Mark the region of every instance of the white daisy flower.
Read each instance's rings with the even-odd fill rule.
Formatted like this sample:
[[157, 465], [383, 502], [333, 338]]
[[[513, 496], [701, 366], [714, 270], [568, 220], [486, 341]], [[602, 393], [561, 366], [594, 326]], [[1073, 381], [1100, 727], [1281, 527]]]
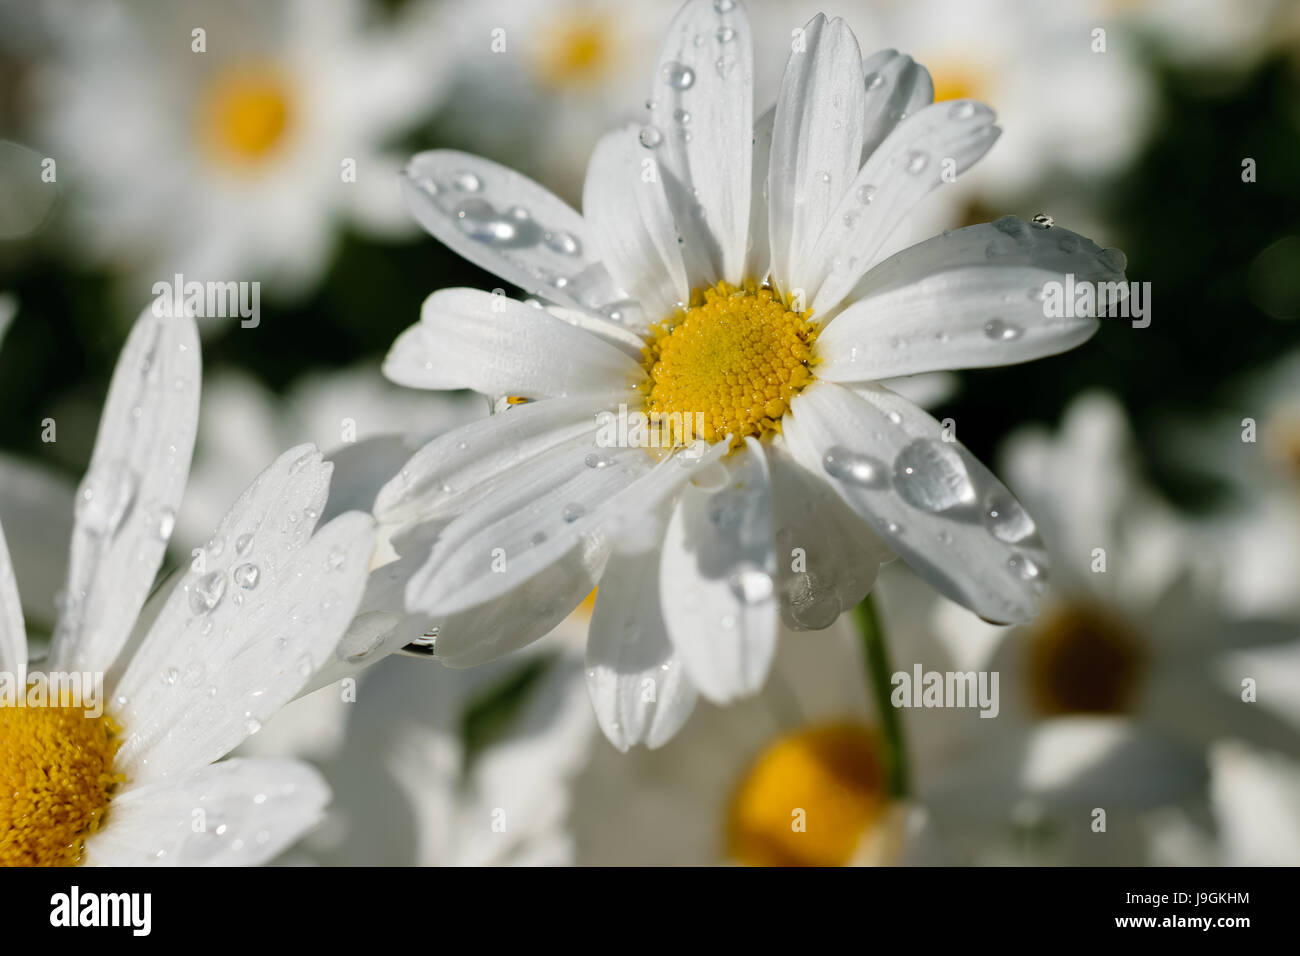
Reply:
[[[621, 754], [609, 747], [598, 747], [576, 781], [572, 825], [580, 864], [588, 865], [877, 865], [945, 862], [947, 852], [928, 819], [923, 797], [902, 797], [893, 792], [890, 765], [875, 703], [863, 679], [866, 672], [859, 635], [844, 617], [818, 641], [817, 653], [807, 653], [795, 635], [781, 643], [768, 685], [757, 695], [731, 707], [700, 706], [681, 735], [661, 749]], [[904, 716], [910, 774], [922, 794], [944, 742], [940, 724], [928, 721], [919, 737]]]
[[391, 180], [400, 165], [386, 147], [434, 105], [442, 86], [442, 61], [419, 50], [404, 35], [411, 23], [369, 24], [361, 0], [143, 4], [115, 1], [93, 5], [42, 5], [52, 23], [56, 50], [34, 66], [32, 112], [43, 147], [58, 161], [59, 181], [77, 196], [68, 206], [73, 236], [98, 260], [129, 270], [144, 287], [133, 290], [136, 297], [178, 272], [195, 281], [257, 280], [279, 291], [292, 292], [314, 279], [332, 251], [339, 219], [382, 234], [402, 229], [400, 202]]
[[[917, 633], [929, 633], [947, 648], [958, 669], [999, 672], [1002, 704], [997, 720], [976, 720], [965, 736], [977, 755], [955, 768], [936, 803], [966, 824], [980, 819], [1033, 830], [1035, 853], [1088, 854], [1134, 862], [1144, 847], [1117, 835], [1149, 832], [1157, 808], [1206, 808], [1209, 756], [1215, 743], [1233, 738], [1292, 758], [1300, 757], [1300, 737], [1285, 713], [1285, 670], [1243, 667], [1241, 652], [1293, 645], [1300, 632], [1287, 622], [1240, 619], [1225, 602], [1198, 562], [1188, 529], [1141, 482], [1123, 412], [1103, 394], [1080, 398], [1067, 413], [1059, 439], [1028, 431], [1012, 439], [1005, 470], [1040, 520], [1054, 572], [1038, 621], [1010, 630], [985, 624], [957, 605], [938, 599], [927, 604], [913, 588], [911, 599], [892, 602], [900, 613], [888, 625], [899, 649]], [[1091, 831], [1092, 813], [1098, 806], [1108, 812], [1106, 838]]]
[[[846, 23], [817, 16], [798, 33], [775, 106], [752, 122], [752, 63], [745, 10], [731, 0], [695, 0], [678, 13], [654, 71], [649, 122], [606, 135], [592, 157], [581, 216], [533, 182], [489, 161], [445, 150], [421, 154], [408, 167], [404, 188], [421, 224], [459, 253], [540, 298], [533, 305], [470, 289], [439, 290], [425, 301], [421, 322], [398, 338], [384, 366], [390, 379], [416, 388], [461, 388], [533, 400], [427, 444], [378, 496], [375, 513], [382, 523], [437, 535], [406, 588], [407, 606], [437, 626], [436, 655], [451, 666], [475, 665], [522, 646], [552, 628], [599, 583], [588, 651], [589, 685], [602, 728], [619, 747], [665, 742], [685, 720], [699, 692], [721, 704], [761, 687], [775, 651], [778, 627], [823, 628], [868, 593], [879, 563], [896, 551], [944, 592], [994, 621], [1032, 618], [1046, 560], [1032, 522], [996, 479], [934, 419], [880, 383], [897, 375], [1024, 361], [1077, 346], [1097, 329], [1095, 318], [1044, 319], [1043, 283], [1070, 272], [1081, 280], [1122, 279], [1123, 256], [1073, 233], [1010, 218], [945, 234], [879, 262], [882, 243], [948, 170], [963, 171], [998, 137], [991, 110], [970, 100], [932, 105], [929, 75], [909, 58], [887, 49], [864, 60]], [[688, 448], [645, 448], [668, 433], [638, 431], [634, 416], [652, 414], [691, 432]]]
[[[661, 34], [680, 6], [680, 0], [644, 0], [635, 4], [611, 0], [453, 0], [436, 4], [441, 11], [438, 46], [458, 59], [453, 87], [439, 113], [440, 130], [453, 142], [483, 155], [525, 157], [525, 171], [563, 197], [580, 198], [587, 159], [601, 136], [616, 124], [636, 118], [644, 98], [644, 78], [653, 67]], [[760, 55], [783, 57], [789, 41], [789, 24], [810, 18], [822, 6], [814, 0], [758, 0], [747, 5]], [[779, 75], [774, 71], [756, 78], [758, 99], [773, 100]], [[855, 15], [867, 15], [868, 2], [849, 3]]]
[[86, 674], [103, 681], [104, 697], [35, 707], [30, 701], [28, 646], [8, 548], [0, 531], [0, 667], [10, 688], [0, 710], [0, 864], [250, 864], [268, 860], [318, 819], [329, 794], [316, 772], [294, 760], [220, 760], [296, 694], [331, 656], [364, 591], [375, 531], [370, 516], [348, 513], [315, 530], [328, 490], [331, 468], [309, 444], [285, 452], [244, 492], [176, 585], [145, 606], [173, 526], [187, 476], [198, 417], [200, 358], [196, 326], [191, 318], [156, 318], [147, 310], [135, 325], [114, 372], [89, 470], [78, 491], [66, 589], [43, 675]]
[[564, 865], [574, 861], [569, 819], [573, 775], [584, 765], [595, 737], [594, 721], [582, 693], [582, 652], [540, 640], [534, 652], [470, 670], [410, 666], [410, 661], [385, 661], [361, 674], [353, 692], [330, 686], [292, 703], [244, 746], [256, 752], [292, 753], [310, 760], [320, 769], [334, 796], [323, 823], [282, 858], [326, 865], [445, 866], [494, 865]]

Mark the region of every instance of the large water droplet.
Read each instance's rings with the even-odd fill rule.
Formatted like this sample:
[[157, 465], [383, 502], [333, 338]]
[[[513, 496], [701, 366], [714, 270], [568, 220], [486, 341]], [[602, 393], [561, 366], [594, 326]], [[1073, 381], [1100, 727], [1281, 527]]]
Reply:
[[576, 256], [581, 253], [581, 242], [569, 232], [546, 233], [544, 240], [548, 248], [563, 255]]
[[1009, 341], [1018, 338], [1022, 330], [1017, 326], [1006, 322], [999, 318], [994, 318], [985, 324], [984, 333], [988, 338], [999, 341]]
[[995, 491], [986, 502], [984, 517], [985, 525], [994, 536], [1007, 543], [1015, 543], [1023, 540], [1034, 534], [1036, 530], [1035, 524], [1023, 507], [1007, 493], [1002, 491]]
[[232, 575], [235, 584], [244, 590], [251, 590], [257, 586], [260, 574], [258, 567], [250, 563], [244, 563], [235, 568]]
[[695, 79], [695, 71], [690, 67], [675, 61], [666, 64], [663, 68], [664, 81], [671, 87], [678, 90], [686, 90], [693, 86]]
[[879, 487], [884, 481], [885, 471], [880, 462], [864, 454], [853, 451], [845, 447], [837, 445], [827, 450], [823, 458], [823, 466], [827, 474], [839, 480], [865, 487]]
[[646, 126], [639, 131], [638, 139], [642, 146], [653, 149], [659, 146], [662, 142], [662, 134], [655, 126]]
[[224, 571], [213, 571], [204, 575], [193, 583], [189, 597], [189, 604], [193, 613], [197, 615], [205, 614], [213, 610], [220, 602], [225, 592], [226, 582]]
[[463, 192], [478, 192], [482, 187], [481, 179], [477, 175], [471, 171], [460, 171], [454, 174], [452, 181], [455, 188]]
[[1023, 581], [1045, 581], [1047, 577], [1046, 568], [1038, 563], [1028, 556], [1022, 554], [1014, 556], [1008, 560], [1008, 565]]
[[938, 512], [975, 501], [974, 490], [962, 458], [952, 444], [928, 439], [916, 439], [899, 452], [894, 464], [894, 483], [901, 496], [912, 506], [925, 511]]
[[522, 207], [513, 207], [504, 214], [499, 214], [490, 203], [480, 197], [462, 201], [456, 208], [455, 217], [461, 229], [472, 238], [493, 246], [518, 248], [535, 245], [541, 237], [541, 230]]

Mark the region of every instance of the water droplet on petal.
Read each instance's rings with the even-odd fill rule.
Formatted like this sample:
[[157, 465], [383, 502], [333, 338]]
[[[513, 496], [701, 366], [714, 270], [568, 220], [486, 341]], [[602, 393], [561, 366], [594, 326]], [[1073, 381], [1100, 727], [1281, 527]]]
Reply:
[[901, 450], [894, 463], [894, 483], [901, 496], [913, 507], [930, 512], [941, 512], [962, 504], [970, 504], [975, 498], [975, 493], [962, 458], [952, 444], [928, 439], [916, 439]]
[[653, 149], [659, 146], [662, 142], [662, 134], [655, 126], [647, 126], [641, 129], [638, 138], [642, 146]]
[[928, 155], [918, 150], [914, 150], [907, 153], [904, 161], [907, 172], [914, 175], [921, 173], [926, 167], [928, 163]]
[[213, 610], [220, 602], [225, 592], [226, 587], [225, 572], [220, 570], [207, 573], [193, 583], [189, 597], [189, 605], [194, 614], [198, 615], [205, 614]]
[[236, 553], [242, 555], [248, 551], [254, 536], [250, 533], [246, 533], [237, 537], [236, 544]]
[[1029, 537], [1035, 533], [1036, 527], [1032, 519], [1021, 505], [1006, 492], [995, 490], [986, 503], [984, 517], [985, 524], [991, 533], [1000, 540], [1009, 543], [1016, 543]]
[[663, 71], [664, 81], [671, 87], [678, 90], [687, 90], [695, 83], [695, 71], [690, 67], [675, 61], [664, 64]]
[[260, 574], [259, 568], [255, 565], [250, 563], [244, 563], [235, 568], [232, 575], [235, 584], [244, 590], [253, 590], [257, 585]]
[[595, 453], [591, 453], [585, 456], [584, 462], [587, 467], [597, 469], [608, 467], [614, 463], [612, 458]]
[[562, 514], [563, 518], [566, 522], [572, 523], [586, 514], [586, 507], [579, 503], [570, 503], [564, 507]]
[[856, 200], [862, 205], [868, 205], [874, 200], [876, 193], [876, 187], [872, 185], [866, 184], [858, 187], [855, 193]]
[[1021, 329], [1017, 326], [1010, 324], [999, 318], [994, 318], [985, 324], [984, 333], [988, 338], [999, 341], [1009, 341], [1020, 337]]
[[949, 118], [956, 120], [962, 120], [967, 119], [974, 115], [975, 111], [975, 106], [970, 100], [962, 100], [954, 103], [949, 110]]
[[735, 36], [735, 30], [729, 27], [724, 26], [717, 29], [716, 34], [716, 38], [718, 42], [723, 44], [731, 42]]
[[865, 487], [879, 487], [884, 482], [884, 470], [880, 462], [866, 455], [851, 450], [842, 446], [836, 445], [827, 450], [823, 458], [823, 466], [827, 474], [839, 480]]
[[553, 233], [547, 232], [544, 238], [547, 247], [560, 254], [570, 256], [578, 256], [581, 252], [581, 244], [577, 238], [568, 232], [557, 232]]
[[463, 192], [478, 192], [482, 187], [482, 182], [479, 176], [471, 171], [460, 171], [454, 174], [452, 181], [455, 188]]
[[865, 76], [865, 86], [866, 90], [871, 91], [877, 90], [884, 85], [884, 77], [878, 72], [873, 71]]

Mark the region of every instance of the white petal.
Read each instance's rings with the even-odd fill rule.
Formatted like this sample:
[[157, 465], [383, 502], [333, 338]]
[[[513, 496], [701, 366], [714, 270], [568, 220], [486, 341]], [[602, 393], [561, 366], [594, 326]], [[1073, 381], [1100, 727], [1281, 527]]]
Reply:
[[669, 193], [689, 200], [690, 208], [675, 208], [679, 221], [701, 209], [715, 274], [735, 284], [743, 278], [750, 207], [753, 106], [753, 51], [749, 20], [742, 4], [723, 5], [707, 0], [689, 0], [672, 20], [657, 62], [650, 100], [655, 104], [648, 121], [663, 139], [656, 151], [661, 171], [678, 188]]
[[688, 301], [692, 284], [682, 252], [689, 251], [679, 233], [666, 190], [665, 176], [653, 151], [640, 143], [638, 128], [628, 127], [606, 134], [595, 147], [587, 172], [583, 197], [584, 215], [606, 266], [617, 283], [640, 304], [652, 322], [668, 316], [682, 303]]
[[67, 580], [67, 549], [64, 544], [71, 539], [74, 517], [75, 487], [60, 474], [50, 469], [13, 457], [0, 455], [0, 522], [4, 525], [12, 553], [20, 556], [14, 571], [20, 596], [29, 621], [42, 623], [47, 630], [53, 627], [56, 596]]
[[423, 304], [420, 322], [399, 335], [384, 363], [384, 373], [390, 380], [415, 388], [444, 389], [467, 388], [494, 396], [509, 394], [537, 398], [583, 393], [619, 395], [645, 376], [639, 364], [620, 349], [538, 307], [474, 289], [444, 289], [430, 295]]
[[7, 674], [16, 688], [24, 687], [28, 652], [25, 629], [20, 601], [3, 527], [0, 524], [0, 674]]
[[152, 585], [168, 541], [188, 475], [198, 420], [200, 377], [199, 339], [192, 317], [158, 317], [146, 309], [135, 324], [115, 368], [90, 465], [78, 491], [76, 520], [70, 553], [65, 602], [53, 641], [48, 665], [51, 670], [107, 671], [117, 656]]
[[330, 468], [310, 446], [301, 446], [282, 455], [248, 489], [217, 528], [203, 558], [203, 572], [191, 568], [178, 582], [117, 686], [112, 710], [127, 730], [117, 761], [132, 780], [158, 779], [218, 759], [252, 733], [307, 684], [313, 673], [328, 660], [353, 615], [365, 585], [374, 536], [372, 518], [357, 512], [345, 514], [311, 534], [326, 498]]
[[928, 192], [943, 185], [945, 174], [960, 175], [989, 149], [999, 134], [992, 111], [982, 104], [964, 100], [930, 104], [902, 121], [865, 163], [852, 184], [844, 191], [807, 261], [814, 271], [805, 279], [815, 314], [827, 317], [865, 272], [875, 264], [878, 252], [898, 224]]
[[794, 398], [787, 420], [786, 440], [796, 459], [812, 472], [824, 474], [841, 496], [910, 565], [942, 593], [993, 622], [1020, 623], [1035, 616], [1037, 597], [1046, 576], [1046, 559], [1033, 522], [992, 474], [956, 441], [945, 441], [940, 423], [909, 402], [877, 386], [851, 390], [829, 382], [815, 382]]
[[905, 118], [933, 101], [933, 84], [927, 68], [892, 49], [877, 51], [863, 61], [864, 83], [866, 89], [865, 122], [860, 165], [866, 161], [898, 124]]
[[[515, 472], [513, 480], [465, 511], [442, 531], [428, 560], [407, 587], [407, 608], [428, 613], [439, 629], [436, 650], [439, 660], [457, 667], [480, 663], [527, 644], [556, 626], [594, 588], [607, 553], [598, 523], [601, 507], [652, 466], [652, 460], [642, 449], [605, 449], [596, 447], [592, 433], [558, 447]], [[512, 627], [494, 623], [527, 618]]]
[[[509, 480], [514, 471], [545, 452], [595, 430], [598, 415], [605, 407], [603, 398], [581, 395], [526, 403], [445, 434], [425, 445], [404, 465], [399, 473], [380, 491], [373, 510], [380, 521], [392, 524], [408, 523], [452, 514], [479, 500], [499, 476]], [[625, 398], [630, 405], [639, 401], [630, 393]]]
[[750, 237], [743, 278], [762, 283], [770, 270], [771, 252], [769, 234], [769, 168], [775, 118], [775, 107], [771, 107], [755, 121], [752, 140], [751, 206], [749, 219], [750, 227]]
[[894, 557], [890, 550], [820, 476], [811, 473], [791, 458], [783, 442], [776, 442], [766, 450], [771, 474], [777, 587], [784, 624], [793, 630], [816, 630], [830, 626], [840, 614], [855, 607], [873, 587], [880, 564]]
[[818, 276], [809, 259], [827, 221], [860, 166], [865, 105], [862, 59], [857, 40], [845, 22], [839, 18], [829, 21], [820, 13], [803, 28], [800, 47], [790, 52], [776, 108], [770, 165], [770, 227], [773, 277], [786, 298], [799, 289], [810, 302], [817, 291], [812, 283]]
[[439, 629], [435, 649], [438, 659], [449, 666], [469, 666], [487, 661], [538, 638], [559, 624], [596, 585], [613, 541], [639, 541], [656, 535], [656, 509], [686, 481], [710, 468], [727, 446], [721, 442], [697, 459], [680, 453], [653, 466], [644, 448], [619, 450], [592, 446], [579, 441], [564, 446], [530, 464], [513, 486], [483, 500], [446, 527], [426, 565], [412, 581], [407, 593], [407, 609], [428, 612]]
[[669, 635], [692, 681], [707, 698], [721, 704], [756, 692], [765, 681], [776, 646], [778, 615], [774, 584], [775, 573], [770, 478], [761, 446], [753, 437], [728, 460], [728, 483], [714, 492], [690, 484], [683, 491], [668, 527], [660, 566], [659, 597]]
[[450, 150], [433, 150], [413, 157], [400, 181], [408, 204], [423, 227], [446, 245], [479, 266], [535, 295], [568, 306], [599, 308], [624, 297], [600, 263], [599, 247], [582, 216], [548, 190], [517, 172], [486, 159]]
[[176, 781], [131, 787], [113, 798], [111, 816], [105, 826], [87, 840], [85, 866], [253, 866], [270, 861], [321, 820], [331, 794], [319, 773], [305, 763], [289, 759], [233, 759], [201, 768]]
[[603, 575], [589, 629], [586, 654], [586, 684], [601, 731], [623, 753], [635, 744], [645, 743], [653, 749], [668, 741], [680, 729], [693, 710], [698, 695], [668, 637], [660, 605], [659, 576], [660, 551], [658, 546], [635, 553], [614, 553]]
[[868, 273], [854, 292], [854, 302], [830, 321], [816, 342], [822, 359], [817, 377], [834, 381], [866, 381], [930, 371], [1014, 364], [1061, 352], [1086, 341], [1098, 328], [1095, 309], [1084, 309], [1082, 314], [1044, 315], [1047, 311], [1074, 312], [1075, 295], [1069, 294], [1070, 309], [1048, 309], [1044, 299], [1047, 283], [1057, 282], [1064, 296], [1066, 282], [1122, 282], [1124, 277], [1113, 254], [1069, 230], [1031, 225], [1009, 216], [993, 224], [970, 226], [931, 239], [897, 253]]

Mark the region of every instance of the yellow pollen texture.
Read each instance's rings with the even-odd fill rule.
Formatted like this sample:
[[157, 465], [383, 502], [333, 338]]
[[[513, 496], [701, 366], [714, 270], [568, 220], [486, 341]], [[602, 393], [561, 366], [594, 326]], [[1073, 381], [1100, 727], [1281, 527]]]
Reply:
[[78, 707], [0, 706], [0, 866], [51, 866], [76, 864], [81, 857], [85, 837], [97, 829], [114, 786], [125, 778], [112, 772], [112, 762], [119, 743], [116, 725], [107, 716], [89, 717]]
[[222, 156], [235, 162], [246, 163], [263, 159], [281, 144], [292, 119], [288, 84], [274, 69], [250, 67], [232, 71], [218, 78], [211, 89], [202, 114], [206, 141]]
[[728, 847], [732, 860], [756, 866], [841, 866], [849, 863], [867, 830], [882, 817], [888, 802], [877, 737], [868, 727], [848, 722], [812, 726], [781, 737], [763, 751], [745, 775], [731, 801], [728, 823]]
[[651, 329], [650, 343], [642, 354], [652, 384], [645, 405], [649, 417], [678, 415], [695, 437], [715, 442], [731, 434], [733, 446], [745, 438], [777, 431], [791, 399], [812, 380], [812, 347], [817, 331], [809, 320], [811, 312], [796, 313], [786, 309], [776, 291], [768, 288], [738, 288], [723, 283], [694, 294], [691, 307]]
[[580, 14], [560, 15], [541, 30], [536, 55], [537, 69], [543, 81], [553, 88], [592, 86], [599, 82], [616, 59], [617, 45], [613, 23], [586, 9]]

